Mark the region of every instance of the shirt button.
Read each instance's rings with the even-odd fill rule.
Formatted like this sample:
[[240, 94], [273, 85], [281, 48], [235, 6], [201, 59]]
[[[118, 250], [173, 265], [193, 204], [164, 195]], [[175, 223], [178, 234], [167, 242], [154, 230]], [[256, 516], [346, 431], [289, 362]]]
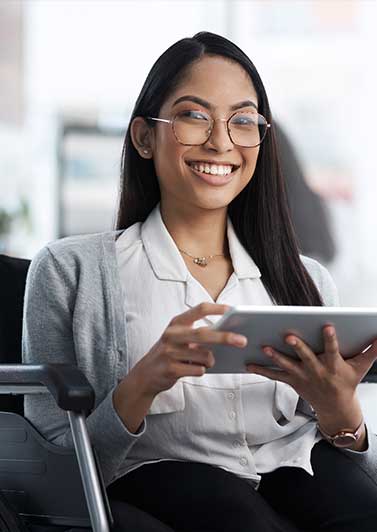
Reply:
[[242, 466], [246, 466], [248, 463], [248, 462], [247, 458], [243, 457], [241, 457], [239, 461], [239, 462]]
[[229, 414], [229, 416], [231, 419], [235, 419], [236, 415], [236, 412], [235, 411], [231, 411]]
[[241, 442], [237, 441], [234, 441], [232, 445], [233, 445], [234, 448], [238, 448], [241, 447], [242, 443], [241, 445]]
[[235, 397], [235, 394], [233, 392], [229, 392], [227, 395], [228, 399], [232, 399], [232, 401]]

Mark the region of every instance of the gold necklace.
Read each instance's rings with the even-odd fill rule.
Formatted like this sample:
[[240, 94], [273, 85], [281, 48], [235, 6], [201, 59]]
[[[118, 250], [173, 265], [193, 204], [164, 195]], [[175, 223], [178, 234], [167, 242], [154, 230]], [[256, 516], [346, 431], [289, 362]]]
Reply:
[[181, 252], [193, 259], [193, 263], [194, 263], [202, 267], [206, 267], [208, 264], [208, 260], [218, 256], [226, 256], [223, 254], [216, 254], [204, 257], [197, 257], [193, 256], [185, 251], [179, 248], [178, 248]]

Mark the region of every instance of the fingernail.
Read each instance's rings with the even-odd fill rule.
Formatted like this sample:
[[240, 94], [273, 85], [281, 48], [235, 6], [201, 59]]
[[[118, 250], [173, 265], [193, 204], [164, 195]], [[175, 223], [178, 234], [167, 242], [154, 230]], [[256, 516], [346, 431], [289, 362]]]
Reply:
[[256, 373], [258, 371], [258, 367], [252, 364], [248, 364], [246, 367], [247, 371], [250, 372]]
[[241, 335], [235, 335], [232, 337], [232, 341], [235, 345], [242, 346], [246, 346], [247, 344], [247, 338]]
[[293, 346], [297, 344], [297, 342], [295, 338], [291, 337], [288, 337], [286, 341], [288, 344]]
[[264, 349], [263, 347], [263, 352], [268, 356], [272, 356], [273, 352], [272, 352], [271, 348], [265, 347]]

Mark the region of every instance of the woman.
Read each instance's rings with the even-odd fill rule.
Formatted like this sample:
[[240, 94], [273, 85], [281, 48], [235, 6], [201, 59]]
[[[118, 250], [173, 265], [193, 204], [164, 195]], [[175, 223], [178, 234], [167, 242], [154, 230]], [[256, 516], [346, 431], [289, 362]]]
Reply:
[[[88, 429], [99, 458], [119, 530], [178, 531], [274, 531], [321, 530], [363, 532], [377, 529], [376, 438], [366, 430], [355, 388], [377, 357], [377, 341], [366, 353], [344, 362], [338, 350], [335, 331], [329, 326], [324, 332], [325, 352], [317, 359], [305, 342], [290, 336], [301, 362], [288, 361], [282, 354], [266, 350], [283, 371], [250, 366], [243, 375], [205, 375], [215, 361], [207, 344], [246, 346], [246, 338], [208, 328], [233, 304], [336, 305], [336, 289], [327, 271], [315, 261], [299, 255], [289, 216], [275, 145], [274, 128], [265, 90], [256, 69], [244, 53], [230, 41], [210, 33], [200, 33], [171, 46], [153, 65], [136, 103], [124, 144], [118, 231], [63, 239], [45, 247], [33, 261], [28, 279], [25, 308], [24, 361], [77, 363], [95, 387], [97, 407], [88, 417]], [[26, 414], [48, 439], [58, 444], [72, 445], [67, 420], [46, 396], [27, 398]], [[344, 428], [355, 434], [348, 440], [348, 448], [336, 449], [318, 430], [332, 437]]]

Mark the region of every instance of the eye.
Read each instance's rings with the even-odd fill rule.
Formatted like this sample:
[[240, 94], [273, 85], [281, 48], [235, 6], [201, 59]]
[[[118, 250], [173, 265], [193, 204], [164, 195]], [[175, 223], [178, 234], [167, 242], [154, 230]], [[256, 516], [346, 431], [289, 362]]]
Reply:
[[183, 111], [178, 114], [178, 118], [185, 120], [198, 121], [204, 121], [208, 122], [209, 118], [205, 113], [199, 111], [191, 110], [186, 110], [188, 111]]
[[250, 127], [254, 126], [258, 124], [258, 115], [254, 115], [250, 113], [247, 113], [243, 114], [238, 114], [233, 117], [231, 121], [232, 126], [233, 125]]

